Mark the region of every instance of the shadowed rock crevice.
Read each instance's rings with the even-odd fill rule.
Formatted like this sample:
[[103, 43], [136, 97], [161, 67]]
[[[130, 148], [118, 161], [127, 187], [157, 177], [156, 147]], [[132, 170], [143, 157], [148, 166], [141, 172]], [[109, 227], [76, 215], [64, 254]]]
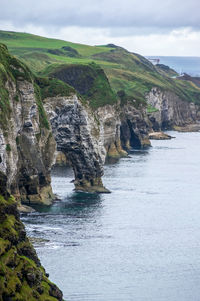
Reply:
[[131, 123], [130, 120], [127, 120], [128, 128], [129, 126], [130, 136], [130, 146], [134, 148], [141, 148], [141, 142], [138, 136], [134, 131]]

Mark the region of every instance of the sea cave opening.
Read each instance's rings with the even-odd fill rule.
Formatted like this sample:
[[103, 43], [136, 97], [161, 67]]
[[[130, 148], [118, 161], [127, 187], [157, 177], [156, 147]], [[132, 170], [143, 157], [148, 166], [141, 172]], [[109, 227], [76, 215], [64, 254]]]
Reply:
[[128, 119], [127, 122], [129, 127], [130, 133], [130, 146], [133, 148], [139, 149], [141, 148], [141, 144], [140, 140], [138, 136], [135, 132], [131, 123]]

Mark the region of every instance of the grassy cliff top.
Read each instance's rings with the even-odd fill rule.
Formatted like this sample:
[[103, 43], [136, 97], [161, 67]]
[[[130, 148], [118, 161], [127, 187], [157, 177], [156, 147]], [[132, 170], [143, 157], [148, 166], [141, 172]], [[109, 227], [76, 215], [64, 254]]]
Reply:
[[9, 52], [5, 44], [0, 44], [0, 124], [1, 128], [5, 131], [9, 129], [9, 120], [11, 112], [10, 97], [14, 97], [12, 95], [9, 95], [11, 89], [12, 91], [12, 86], [11, 82], [16, 85], [16, 90], [14, 98], [16, 102], [20, 101], [20, 93], [18, 89], [18, 81], [23, 81], [25, 80], [34, 84], [34, 88], [36, 100], [38, 107], [39, 114], [40, 120], [40, 126], [49, 129], [49, 124], [42, 103], [42, 99], [46, 97], [59, 96], [68, 96], [73, 93], [75, 93], [74, 89], [68, 85], [57, 79], [37, 78], [24, 63], [9, 53]]
[[9, 93], [7, 86], [6, 88], [6, 83], [10, 80], [12, 80], [15, 84], [17, 80], [24, 80], [32, 81], [32, 75], [28, 68], [27, 69], [26, 65], [21, 62], [13, 56], [9, 54], [7, 47], [3, 44], [0, 44], [0, 126], [3, 128], [7, 127], [7, 123], [9, 116], [10, 112]]
[[25, 64], [24, 63], [17, 59], [9, 53], [6, 45], [2, 44], [0, 44], [0, 74], [1, 84], [2, 84], [6, 81], [9, 75], [14, 81], [18, 79], [25, 79], [29, 81], [33, 80], [32, 79], [32, 77], [31, 73]]
[[68, 64], [53, 65], [53, 64], [44, 71], [44, 74], [47, 74], [52, 77], [60, 80], [66, 83], [75, 88], [77, 92], [81, 95], [82, 99], [89, 102], [90, 106], [94, 109], [107, 104], [115, 104], [117, 101], [117, 95], [113, 91], [103, 69], [98, 65], [93, 62], [87, 65], [81, 64], [72, 64], [66, 65]]
[[162, 90], [168, 90], [173, 92], [184, 100], [194, 102], [200, 104], [200, 89], [193, 83], [189, 81], [187, 83], [178, 79], [172, 78], [171, 70], [167, 70], [161, 66], [156, 67], [146, 59], [140, 55], [128, 51], [120, 47], [111, 44], [102, 46], [91, 46], [68, 42], [60, 40], [47, 38], [25, 33], [21, 33], [0, 31], [0, 40], [7, 45], [10, 51], [28, 65], [35, 74], [42, 76], [51, 74], [57, 68], [61, 65], [89, 65], [93, 62], [102, 67], [109, 81], [111, 87], [114, 92], [123, 91], [129, 96], [143, 103], [145, 99], [145, 95], [154, 87], [158, 87]]

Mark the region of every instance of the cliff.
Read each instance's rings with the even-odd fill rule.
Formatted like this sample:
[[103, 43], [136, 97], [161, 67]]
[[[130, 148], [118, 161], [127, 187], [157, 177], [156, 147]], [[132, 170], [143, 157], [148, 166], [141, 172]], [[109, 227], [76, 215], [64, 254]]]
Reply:
[[[89, 107], [83, 105], [73, 90], [70, 95], [59, 95], [50, 97], [48, 92], [51, 87], [51, 80], [44, 83], [44, 79], [40, 79], [38, 82], [41, 88], [41, 92], [43, 96], [43, 103], [52, 127], [52, 132], [55, 139], [58, 151], [64, 153], [73, 169], [75, 178], [74, 184], [76, 189], [89, 192], [109, 192], [102, 184], [101, 176], [103, 175], [103, 165], [105, 157], [105, 151], [103, 146], [99, 142], [99, 127]], [[46, 90], [44, 94], [44, 89]]]
[[80, 94], [83, 101], [85, 110], [87, 110], [89, 116], [94, 117], [90, 124], [92, 128], [96, 128], [93, 138], [98, 140], [95, 142], [101, 146], [98, 150], [104, 163], [106, 154], [106, 159], [112, 158], [116, 159], [128, 155], [126, 151], [131, 147], [145, 147], [150, 145], [148, 138], [148, 133], [151, 128], [151, 123], [148, 119], [146, 113], [146, 108], [145, 103], [135, 100], [134, 97], [129, 96], [123, 91], [116, 93], [112, 89], [104, 71], [94, 63], [87, 65], [83, 65], [79, 64], [75, 65], [69, 65], [51, 66], [50, 76], [61, 80], [68, 84], [72, 85], [78, 92]]
[[[101, 151], [95, 137], [95, 121], [88, 122], [90, 119], [86, 109], [76, 95], [74, 89], [60, 81], [55, 79], [40, 79], [35, 78], [26, 66], [9, 54], [5, 46], [1, 45], [0, 52], [1, 71], [0, 104], [1, 111], [0, 138], [0, 171], [7, 176], [7, 189], [11, 193], [21, 202], [30, 204], [37, 203], [51, 204], [54, 197], [52, 192], [51, 185], [50, 171], [52, 166], [55, 161], [55, 155], [56, 149], [64, 152], [69, 159], [74, 170], [75, 176], [75, 187], [80, 190], [98, 192], [109, 192], [103, 186], [101, 179], [103, 172], [103, 160], [101, 157]], [[48, 112], [51, 124], [43, 106], [43, 100], [47, 98], [48, 103], [52, 108], [52, 112]]]
[[[146, 120], [145, 108], [151, 119], [155, 129], [154, 119], [157, 118], [158, 127], [162, 126], [158, 119], [157, 115], [152, 117], [151, 112], [155, 113], [157, 109], [151, 105], [152, 100], [147, 102], [147, 99], [151, 98], [152, 90], [156, 89], [165, 94], [162, 107], [165, 107], [165, 100], [168, 96], [170, 102], [178, 98], [185, 103], [194, 103], [197, 110], [200, 103], [200, 91], [196, 80], [194, 81], [176, 78], [176, 73], [168, 67], [163, 65], [154, 66], [145, 58], [138, 54], [127, 51], [127, 50], [112, 44], [97, 46], [91, 46], [73, 43], [65, 41], [40, 37], [34, 35], [14, 32], [8, 32], [0, 31], [0, 39], [9, 46], [10, 51], [26, 63], [39, 76], [51, 76], [56, 77], [73, 86], [81, 95], [82, 101], [88, 102], [90, 107], [95, 111], [104, 106], [110, 105], [113, 109], [117, 108], [117, 115], [119, 108], [118, 106], [119, 102], [118, 92], [123, 93], [129, 98], [129, 104], [133, 107], [133, 111], [138, 110], [143, 112], [138, 115], [144, 115]], [[193, 119], [187, 117], [184, 123], [193, 122]], [[181, 105], [179, 115], [185, 116], [184, 112], [181, 113]], [[174, 125], [180, 121], [174, 119]], [[151, 125], [147, 121], [147, 128]], [[170, 111], [174, 106], [173, 106], [169, 106]], [[137, 132], [137, 126], [133, 126]], [[171, 126], [172, 119], [168, 124]], [[174, 113], [175, 119], [178, 115]], [[144, 131], [142, 130], [142, 136], [144, 136]], [[19, 46], [23, 43], [23, 48]], [[122, 109], [121, 115], [124, 114]], [[106, 142], [105, 147], [108, 148]]]
[[146, 96], [147, 102], [153, 107], [158, 110], [149, 114], [149, 118], [151, 121], [155, 130], [164, 129], [171, 129], [175, 126], [186, 126], [189, 124], [200, 122], [200, 105], [193, 102], [186, 101], [182, 99], [177, 95], [170, 91], [163, 91], [158, 88], [153, 88], [150, 93]]
[[[97, 47], [75, 45], [78, 50], [60, 41], [60, 48], [45, 48], [43, 53], [23, 53], [23, 59], [42, 77], [34, 76], [25, 64], [9, 54], [5, 45], [0, 44], [0, 226], [0, 291], [2, 300], [62, 300], [62, 294], [56, 286], [49, 281], [39, 261], [35, 252], [27, 238], [16, 208], [20, 201], [29, 204], [42, 204], [50, 205], [54, 197], [52, 192], [50, 174], [51, 168], [55, 161], [57, 152], [63, 154], [73, 169], [75, 178], [74, 183], [77, 190], [92, 192], [109, 192], [103, 185], [101, 178], [103, 174], [103, 163], [111, 158], [117, 159], [127, 155], [129, 148], [144, 148], [150, 145], [148, 135], [151, 130], [168, 129], [177, 126], [184, 126], [200, 121], [200, 92], [195, 83], [179, 80], [173, 80], [167, 76], [167, 70], [158, 72], [156, 68], [144, 58], [139, 55], [131, 53], [122, 48], [112, 45]], [[63, 63], [63, 58], [69, 57], [73, 60], [67, 65]], [[46, 59], [55, 56], [53, 61], [44, 62], [44, 54]], [[36, 36], [36, 43], [46, 43], [44, 38], [38, 41]], [[43, 68], [39, 70], [38, 63], [42, 61]], [[25, 47], [20, 51], [28, 51]], [[52, 78], [44, 77], [46, 74]], [[11, 195], [15, 196], [17, 203]]]
[[76, 91], [81, 95], [83, 100], [88, 101], [91, 108], [96, 109], [105, 105], [112, 105], [117, 103], [117, 99], [115, 94], [111, 88], [108, 80], [103, 69], [98, 65], [93, 62], [87, 65], [79, 64], [75, 64], [63, 65], [55, 66], [53, 65], [46, 69], [45, 72], [48, 76], [56, 78], [61, 80], [66, 83], [75, 88]]
[[50, 172], [53, 161], [53, 157], [55, 150], [55, 144], [47, 118], [42, 104], [37, 86], [31, 73], [26, 66], [9, 54], [5, 46], [0, 45], [0, 113], [1, 117], [0, 122], [0, 172], [7, 176], [7, 190], [23, 202], [30, 203], [41, 203], [50, 204], [53, 196], [50, 183]]
[[[0, 123], [0, 210], [0, 300], [44, 300], [49, 301], [62, 300], [62, 292], [52, 283], [48, 280], [48, 276], [41, 265], [36, 253], [26, 235], [24, 227], [20, 220], [17, 208], [19, 201], [26, 203], [41, 203], [50, 204], [53, 197], [50, 182], [50, 171], [55, 158], [56, 147], [66, 153], [74, 169], [75, 175], [75, 187], [80, 190], [108, 192], [103, 186], [101, 179], [103, 172], [102, 163], [105, 153], [100, 156], [99, 144], [94, 139], [95, 134], [94, 117], [89, 116], [86, 109], [82, 104], [71, 87], [57, 80], [36, 79], [25, 65], [10, 55], [4, 45], [0, 45], [0, 112], [1, 116]], [[46, 110], [49, 115], [50, 122], [44, 108], [42, 100], [45, 102]], [[12, 197], [11, 193], [17, 197], [18, 202]]]
[[62, 300], [62, 293], [49, 279], [44, 269], [41, 265], [36, 253], [26, 235], [25, 228], [20, 220], [18, 211], [17, 210], [17, 202], [9, 194], [6, 189], [7, 178], [0, 172], [0, 300], [3, 301], [10, 300], [15, 301], [26, 301], [30, 300], [51, 301]]
[[[159, 65], [155, 66], [145, 58], [138, 54], [130, 52], [123, 48], [112, 44], [97, 46], [90, 46], [56, 39], [52, 39], [25, 33], [16, 32], [0, 31], [0, 40], [8, 46], [10, 51], [24, 62], [38, 75], [43, 75], [47, 76], [51, 73], [55, 71], [65, 80], [62, 73], [63, 65], [69, 66], [68, 75], [65, 72], [65, 76], [71, 81], [70, 85], [78, 84], [77, 91], [82, 86], [78, 83], [80, 78], [83, 83], [80, 93], [83, 94], [85, 88], [91, 87], [90, 91], [95, 94], [95, 89], [99, 95], [97, 107], [99, 103], [112, 104], [115, 102], [111, 94], [104, 97], [101, 79], [103, 79], [103, 87], [105, 87], [105, 81], [101, 75], [104, 72], [107, 77], [110, 86], [115, 94], [116, 93], [123, 90], [127, 95], [140, 102], [145, 102], [146, 96], [155, 86], [163, 91], [170, 91], [179, 96], [183, 101], [195, 102], [200, 96], [200, 89], [190, 81], [188, 83], [184, 80], [173, 78], [176, 74], [175, 71], [164, 65]], [[103, 72], [92, 70], [87, 66], [96, 65], [100, 66], [103, 70]], [[96, 106], [95, 98], [91, 97], [91, 104]], [[80, 69], [78, 65], [82, 65]], [[94, 75], [98, 72], [98, 76]], [[91, 96], [87, 93], [87, 97]]]
[[41, 101], [36, 94], [38, 88], [34, 84], [32, 75], [28, 69], [21, 63], [13, 57], [9, 55], [5, 46], [0, 44], [0, 300], [19, 300], [23, 301], [34, 300], [47, 300], [51, 301], [62, 300], [62, 293], [54, 284], [50, 282], [44, 269], [41, 265], [36, 253], [26, 235], [25, 229], [20, 220], [17, 208], [18, 202], [10, 195], [10, 191], [17, 196], [19, 200], [31, 202], [44, 202], [48, 204], [52, 197], [52, 193], [50, 183], [50, 169], [52, 161], [52, 156], [55, 146]]

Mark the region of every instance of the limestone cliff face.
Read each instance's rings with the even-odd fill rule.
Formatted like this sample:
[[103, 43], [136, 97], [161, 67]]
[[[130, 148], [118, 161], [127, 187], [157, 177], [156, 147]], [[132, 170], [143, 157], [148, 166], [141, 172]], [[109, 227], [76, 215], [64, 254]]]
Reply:
[[8, 54], [6, 47], [0, 44], [0, 301], [10, 300], [17, 301], [26, 301], [30, 300], [51, 301], [62, 300], [62, 293], [54, 284], [50, 282], [44, 269], [41, 265], [36, 253], [26, 235], [25, 228], [20, 220], [17, 208], [19, 201], [15, 200], [11, 193], [24, 202], [39, 203], [43, 202], [49, 204], [52, 197], [52, 193], [50, 183], [50, 170], [55, 149], [55, 143], [51, 133], [50, 126], [46, 117], [44, 110], [31, 74], [27, 68], [13, 57]]
[[159, 111], [149, 114], [149, 117], [152, 123], [155, 130], [158, 130], [159, 128], [166, 129], [172, 128], [174, 126], [184, 126], [188, 124], [196, 123], [196, 122], [200, 121], [200, 107], [191, 102], [187, 102], [180, 99], [180, 97], [169, 91], [162, 91], [157, 88], [153, 88], [150, 93], [146, 96], [147, 102]]
[[123, 108], [122, 120], [121, 129], [121, 138], [122, 146], [127, 149], [131, 148], [129, 147], [144, 148], [150, 146], [150, 142], [148, 138], [148, 134], [151, 129], [151, 123], [148, 118], [144, 107], [135, 108], [129, 101]]
[[[88, 65], [64, 65], [56, 68], [50, 75], [63, 81], [71, 85], [80, 93], [82, 97], [88, 104], [91, 109], [89, 112], [87, 106], [84, 107], [88, 111], [89, 119], [89, 123], [93, 137], [98, 139], [93, 139], [95, 145], [98, 144], [98, 152], [103, 162], [107, 159], [112, 158], [118, 158], [127, 154], [125, 150], [122, 148], [122, 144], [127, 149], [133, 146], [142, 147], [149, 145], [150, 143], [147, 138], [149, 123], [142, 109], [136, 109], [133, 101], [126, 105], [120, 105], [120, 99], [113, 91], [107, 78], [102, 68], [94, 64]], [[96, 122], [97, 120], [98, 128], [96, 126]], [[91, 118], [95, 115], [95, 119]]]
[[101, 144], [104, 148], [104, 162], [105, 160], [106, 159], [113, 158], [117, 159], [128, 154], [123, 150], [121, 146], [120, 131], [121, 123], [119, 111], [116, 105], [107, 105], [97, 109], [95, 113], [96, 119], [98, 120], [99, 126], [99, 140]]
[[[75, 189], [93, 192], [110, 192], [103, 187], [101, 177], [103, 174], [103, 165], [105, 157], [105, 149], [103, 143], [99, 137], [99, 126], [95, 116], [91, 110], [85, 103], [84, 107], [72, 88], [58, 80], [38, 79], [34, 78], [30, 71], [20, 62], [8, 54], [6, 47], [1, 46], [0, 53], [1, 62], [3, 67], [0, 69], [2, 81], [0, 83], [0, 172], [7, 177], [6, 185], [6, 189], [18, 199], [24, 203], [32, 204], [37, 203], [43, 203], [48, 205], [52, 203], [53, 195], [51, 188], [50, 172], [56, 156], [56, 149], [63, 152], [74, 169], [75, 179]], [[45, 101], [49, 119], [44, 109], [42, 100]]]
[[99, 139], [99, 130], [92, 114], [89, 115], [86, 108], [81, 103], [75, 94], [70, 96], [54, 97], [44, 99], [45, 109], [49, 117], [57, 146], [57, 150], [63, 152], [66, 156], [74, 171], [75, 179], [74, 183], [77, 190], [80, 190], [92, 192], [110, 192], [104, 188], [100, 177], [103, 175], [103, 163], [105, 155], [105, 150]]
[[[4, 79], [1, 83], [0, 92], [0, 112], [1, 116], [0, 129], [0, 172], [7, 177], [7, 190], [14, 195], [20, 200], [25, 203], [41, 203], [50, 204], [53, 196], [50, 183], [50, 172], [54, 157], [55, 147], [55, 142], [52, 136], [50, 126], [46, 117], [37, 89], [31, 76], [23, 65], [22, 65], [15, 59], [9, 56], [4, 48], [5, 55], [4, 66], [6, 66], [2, 75]], [[5, 100], [8, 108], [5, 111]]]
[[127, 155], [127, 151], [132, 147], [143, 148], [151, 145], [148, 138], [148, 133], [151, 128], [151, 122], [149, 121], [144, 109], [136, 109], [131, 102], [125, 105], [108, 105], [100, 108], [96, 111], [96, 115], [98, 120], [100, 124], [100, 138], [106, 150], [107, 158], [117, 158], [122, 157]]

